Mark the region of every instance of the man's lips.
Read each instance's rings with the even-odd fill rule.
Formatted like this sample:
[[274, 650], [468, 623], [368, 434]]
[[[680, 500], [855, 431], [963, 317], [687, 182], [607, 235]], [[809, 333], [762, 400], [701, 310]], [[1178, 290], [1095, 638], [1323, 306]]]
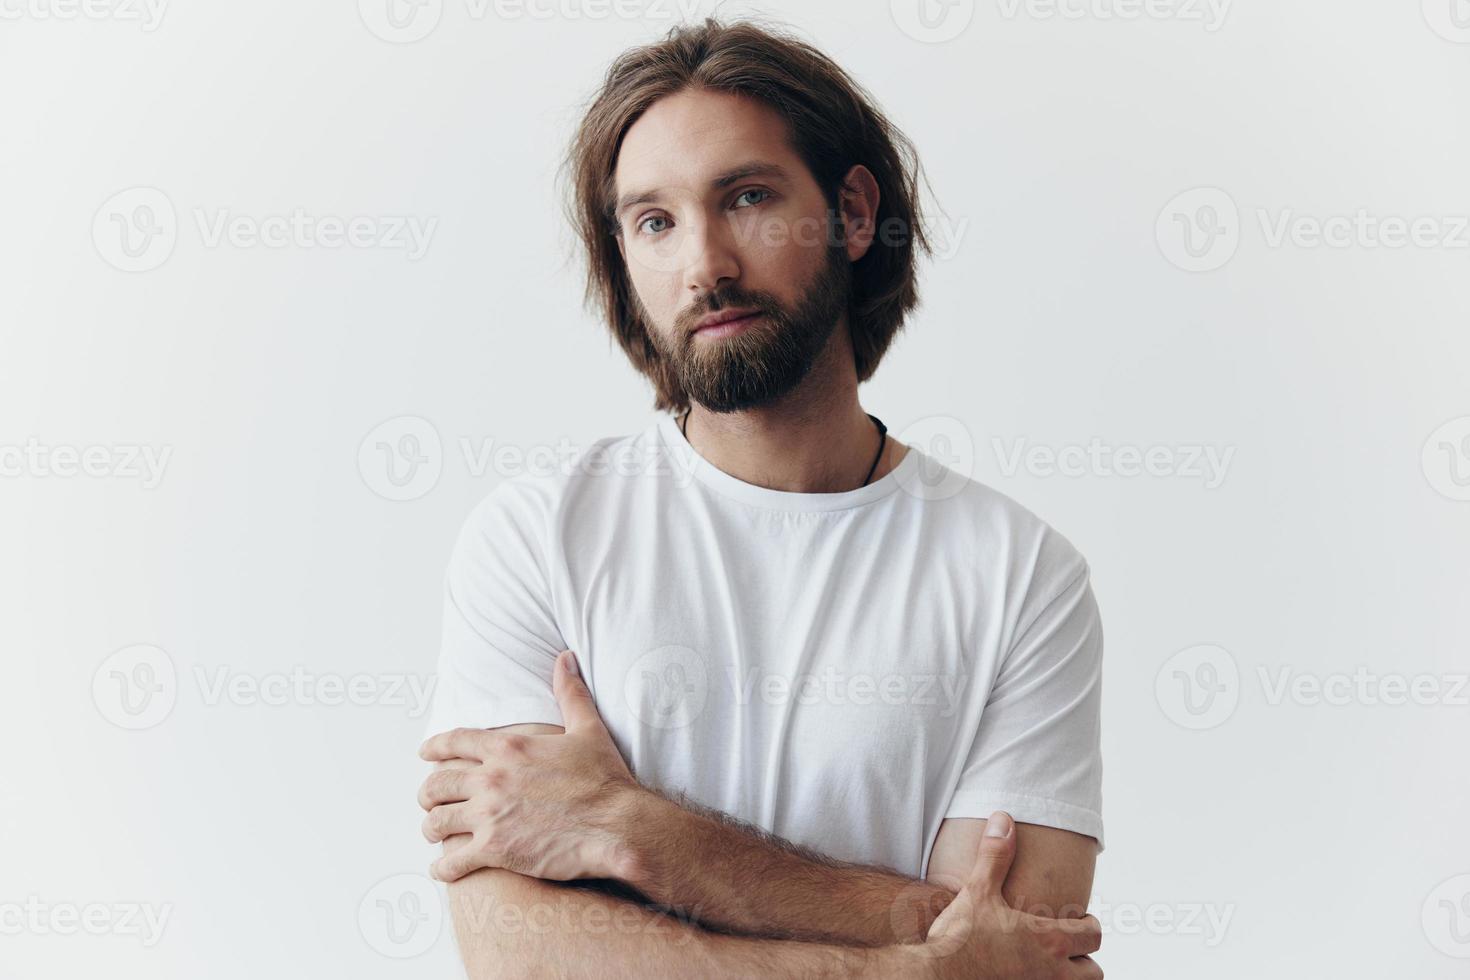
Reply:
[[742, 332], [762, 316], [759, 310], [747, 315], [707, 326], [699, 327], [694, 331], [696, 335], [710, 337], [720, 337]]

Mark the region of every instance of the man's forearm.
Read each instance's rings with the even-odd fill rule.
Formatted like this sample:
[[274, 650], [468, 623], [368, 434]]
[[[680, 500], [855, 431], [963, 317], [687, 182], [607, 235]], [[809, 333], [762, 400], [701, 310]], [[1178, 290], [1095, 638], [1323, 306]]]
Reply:
[[600, 976], [614, 980], [642, 980], [648, 976], [867, 978], [922, 976], [923, 959], [912, 946], [871, 949], [715, 934], [670, 914], [648, 910], [632, 902], [591, 891], [527, 877], [501, 869], [481, 869], [449, 885], [450, 905], [461, 954], [470, 980], [487, 978]]
[[890, 870], [836, 861], [707, 808], [645, 790], [629, 801], [626, 835], [632, 856], [626, 882], [659, 905], [690, 910], [702, 924], [744, 935], [856, 946], [880, 946], [922, 942], [932, 922], [954, 896], [941, 886], [904, 877]]

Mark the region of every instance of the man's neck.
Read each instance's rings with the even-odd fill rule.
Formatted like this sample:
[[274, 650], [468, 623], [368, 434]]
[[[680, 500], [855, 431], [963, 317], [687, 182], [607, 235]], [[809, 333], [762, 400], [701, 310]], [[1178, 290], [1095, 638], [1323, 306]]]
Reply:
[[858, 401], [856, 376], [851, 366], [851, 348], [844, 344], [834, 346], [846, 349], [845, 374], [831, 344], [798, 389], [765, 406], [728, 413], [715, 413], [693, 403], [686, 427], [687, 440], [700, 455], [718, 469], [748, 484], [789, 492], [816, 493], [849, 491], [862, 485], [882, 441], [884, 450], [868, 482], [875, 482], [896, 466], [908, 449], [890, 436], [885, 441]]

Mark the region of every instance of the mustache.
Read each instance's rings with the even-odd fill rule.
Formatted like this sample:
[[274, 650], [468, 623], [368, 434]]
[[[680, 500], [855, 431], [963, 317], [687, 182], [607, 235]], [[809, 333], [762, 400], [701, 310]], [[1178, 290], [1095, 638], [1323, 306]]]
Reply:
[[678, 325], [685, 334], [692, 333], [701, 319], [710, 314], [719, 313], [729, 309], [753, 309], [766, 316], [774, 315], [780, 309], [769, 300], [760, 296], [731, 292], [701, 302], [685, 311], [678, 319]]

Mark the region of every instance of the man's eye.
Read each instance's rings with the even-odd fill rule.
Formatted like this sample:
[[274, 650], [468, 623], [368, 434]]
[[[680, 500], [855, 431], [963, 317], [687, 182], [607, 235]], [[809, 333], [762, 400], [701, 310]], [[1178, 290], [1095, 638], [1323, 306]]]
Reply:
[[644, 226], [653, 221], [666, 221], [667, 219], [662, 216], [655, 215], [644, 219], [638, 226], [639, 233], [651, 234], [655, 234], [664, 229], [660, 229], [650, 232], [643, 232]]
[[763, 201], [770, 196], [770, 192], [762, 189], [749, 189], [742, 192], [736, 199], [737, 203], [748, 195], [754, 194], [765, 195], [760, 199]]
[[[666, 216], [654, 215], [645, 218], [637, 224], [636, 229], [642, 235], [656, 235], [664, 231], [666, 227], [647, 229], [648, 222], [668, 222]], [[745, 199], [750, 195], [760, 195], [759, 199], [745, 206], [750, 207], [763, 202], [772, 196], [772, 192], [764, 189], [753, 188], [741, 192], [735, 199], [737, 210], [740, 206], [739, 202]]]

